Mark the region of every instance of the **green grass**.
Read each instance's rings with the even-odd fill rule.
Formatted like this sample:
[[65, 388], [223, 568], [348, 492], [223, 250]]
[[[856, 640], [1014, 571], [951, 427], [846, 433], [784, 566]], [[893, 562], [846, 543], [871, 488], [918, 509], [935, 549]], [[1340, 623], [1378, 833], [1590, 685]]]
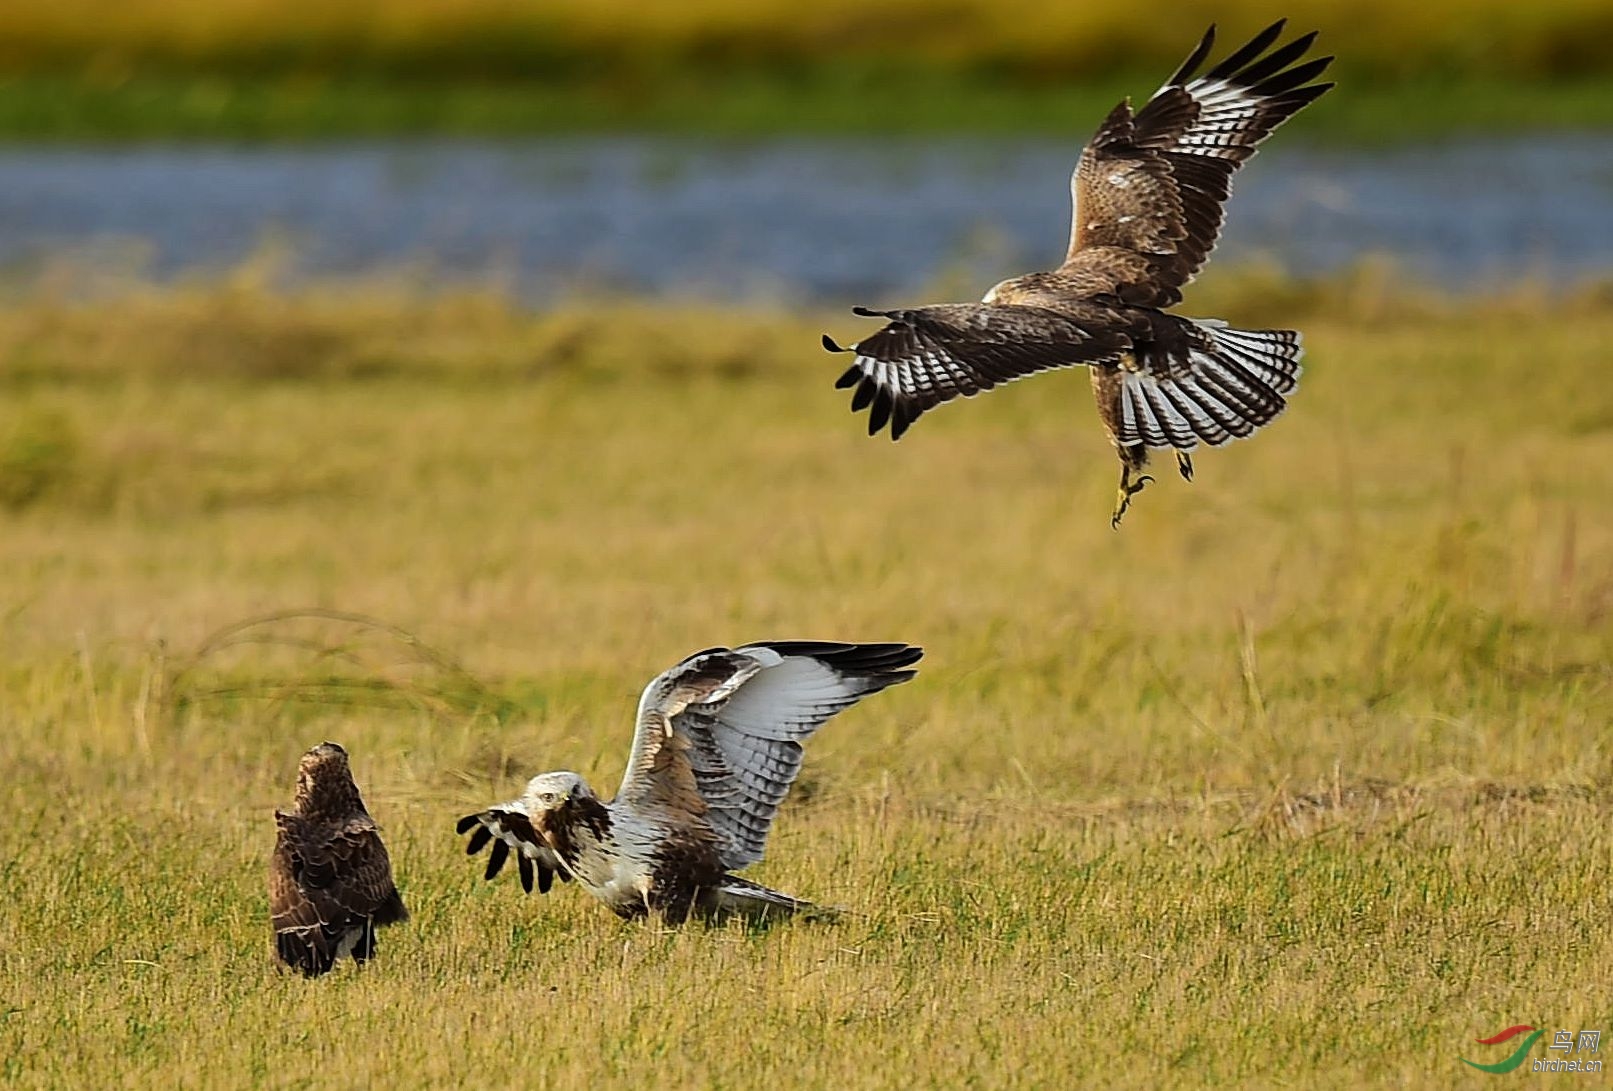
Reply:
[[1544, 0], [1524, 6], [1505, 0], [1432, 0], [1415, 6], [1386, 0], [1222, 0], [1212, 5], [1156, 0], [1071, 4], [1063, 0], [824, 0], [809, 6], [785, 0], [476, 0], [356, 0], [338, 5], [308, 0], [128, 0], [110, 8], [99, 0], [14, 0], [0, 9], [0, 138], [94, 139], [319, 137], [427, 133], [494, 135], [604, 130], [664, 130], [723, 133], [952, 131], [1086, 133], [1122, 94], [1144, 97], [1183, 59], [1210, 21], [1220, 24], [1223, 52], [1278, 16], [1289, 16], [1295, 32], [1317, 28], [1323, 50], [1340, 58], [1331, 74], [1347, 89], [1307, 116], [1306, 132], [1341, 139], [1419, 138], [1434, 133], [1613, 125], [1613, 68], [1605, 48], [1613, 23], [1604, 0]]
[[[1080, 375], [1049, 375], [934, 414], [898, 446], [860, 436], [814, 334], [853, 335], [854, 318], [604, 306], [531, 316], [489, 295], [423, 300], [372, 288], [273, 296], [251, 287], [153, 289], [82, 304], [35, 296], [0, 303], [0, 801], [0, 1064], [16, 1086], [576, 1086], [583, 1080], [680, 1085], [1488, 1085], [1456, 1058], [1500, 1059], [1472, 1041], [1514, 1023], [1606, 1031], [1612, 950], [1606, 830], [1613, 815], [1613, 389], [1603, 380], [1613, 312], [1605, 290], [1444, 303], [1365, 277], [1322, 288], [1226, 277], [1205, 287], [1192, 311], [1304, 325], [1310, 366], [1289, 415], [1254, 440], [1202, 456], [1194, 485], [1160, 475], [1115, 534], [1107, 525], [1115, 473]], [[770, 635], [914, 640], [929, 650], [920, 677], [845, 714], [816, 738], [758, 879], [851, 911], [841, 924], [717, 930], [625, 925], [572, 888], [526, 898], [513, 880], [486, 885], [451, 830], [459, 813], [515, 792], [528, 772], [570, 766], [607, 789], [621, 772], [636, 692], [651, 674], [698, 647]], [[346, 744], [416, 919], [384, 934], [378, 964], [310, 984], [272, 970], [264, 893], [272, 808], [288, 801], [297, 754], [324, 737]], [[266, 621], [232, 644], [216, 637], [229, 624], [296, 607], [326, 611]]]
[[[1121, 97], [1145, 98], [1161, 79], [1158, 72], [1051, 86], [1032, 86], [912, 69], [904, 72], [840, 71], [787, 76], [764, 72], [668, 78], [649, 89], [638, 83], [464, 82], [441, 86], [351, 78], [309, 81], [142, 75], [110, 86], [59, 76], [20, 76], [0, 84], [0, 139], [53, 140], [116, 139], [324, 139], [386, 135], [510, 136], [617, 131], [690, 133], [742, 137], [787, 134], [1002, 133], [1066, 135], [1083, 141]], [[1346, 82], [1348, 93], [1333, 93], [1293, 131], [1297, 140], [1390, 143], [1430, 137], [1569, 129], [1613, 129], [1613, 75], [1545, 81], [1442, 79]]]

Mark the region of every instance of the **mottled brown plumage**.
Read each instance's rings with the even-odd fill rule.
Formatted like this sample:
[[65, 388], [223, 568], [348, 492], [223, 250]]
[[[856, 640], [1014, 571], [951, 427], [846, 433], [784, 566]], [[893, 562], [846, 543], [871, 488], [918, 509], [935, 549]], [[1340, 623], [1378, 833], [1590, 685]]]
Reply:
[[308, 751], [301, 759], [293, 811], [276, 811], [277, 839], [270, 866], [269, 885], [270, 909], [279, 960], [309, 977], [329, 972], [340, 957], [350, 956], [360, 964], [375, 955], [375, 928], [409, 919], [408, 913], [394, 885], [387, 851], [352, 779], [345, 749], [329, 741]]
[[1044, 370], [1089, 365], [1101, 422], [1123, 465], [1115, 525], [1147, 478], [1130, 476], [1146, 465], [1150, 448], [1174, 448], [1183, 477], [1192, 480], [1189, 453], [1202, 443], [1214, 447], [1251, 434], [1281, 413], [1299, 377], [1300, 338], [1293, 330], [1233, 330], [1217, 319], [1196, 320], [1165, 313], [1207, 259], [1219, 235], [1232, 176], [1277, 126], [1333, 86], [1313, 83], [1333, 58], [1303, 59], [1316, 36], [1312, 32], [1275, 48], [1284, 25], [1280, 20], [1201, 76], [1194, 76], [1213, 48], [1214, 26], [1174, 76], [1138, 111], [1122, 101], [1100, 125], [1071, 176], [1073, 210], [1067, 255], [1058, 269], [1003, 280], [978, 302], [856, 313], [889, 319], [882, 329], [845, 350], [825, 335], [824, 347], [856, 355], [836, 386], [854, 388], [852, 409], [869, 409], [869, 434], [888, 428], [897, 440], [920, 415], [937, 406]]

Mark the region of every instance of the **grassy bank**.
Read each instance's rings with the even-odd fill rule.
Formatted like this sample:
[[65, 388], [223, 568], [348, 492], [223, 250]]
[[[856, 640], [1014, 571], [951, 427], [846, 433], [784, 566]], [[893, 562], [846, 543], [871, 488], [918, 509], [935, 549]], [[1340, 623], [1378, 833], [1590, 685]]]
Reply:
[[[1472, 1041], [1515, 1023], [1597, 1030], [1613, 957], [1605, 831], [1612, 815], [1613, 393], [1603, 378], [1613, 310], [1604, 292], [1441, 305], [1366, 279], [1324, 289], [1222, 279], [1194, 307], [1244, 322], [1301, 321], [1311, 356], [1291, 414], [1252, 441], [1202, 456], [1194, 485], [1161, 475], [1115, 534], [1107, 524], [1115, 473], [1079, 375], [1045, 376], [927, 418], [898, 446], [861, 436], [814, 338], [852, 320], [606, 307], [532, 316], [486, 295], [423, 301], [377, 291], [268, 295], [249, 286], [137, 292], [90, 304], [29, 297], [0, 304], [0, 791], [0, 1056], [15, 1085], [574, 1086], [583, 1079], [710, 1086], [750, 1083], [1430, 1086], [1487, 1080], [1456, 1059], [1499, 1060]], [[758, 878], [852, 911], [846, 923], [745, 932], [624, 926], [569, 887], [541, 899], [482, 881], [451, 832], [454, 817], [557, 765], [612, 785], [624, 760], [632, 701], [648, 676], [695, 647], [768, 635], [907, 639], [928, 647], [922, 677], [836, 720], [815, 743]], [[343, 741], [390, 843], [415, 922], [386, 934], [374, 969], [308, 984], [269, 968], [263, 868], [298, 752], [325, 737]], [[292, 607], [322, 611], [272, 618], [224, 640], [224, 627]]]
[[[1083, 141], [1121, 97], [1145, 98], [1161, 80], [1161, 71], [1041, 87], [920, 70], [898, 72], [817, 72], [789, 78], [766, 72], [680, 77], [650, 86], [603, 83], [462, 83], [440, 86], [345, 78], [309, 80], [159, 75], [132, 77], [111, 85], [53, 75], [15, 77], [0, 84], [0, 140], [292, 140], [424, 135], [494, 137], [603, 132], [670, 133], [748, 137], [800, 134], [1048, 134]], [[1422, 138], [1613, 127], [1613, 77], [1585, 76], [1545, 82], [1459, 79], [1354, 82], [1307, 115], [1285, 139], [1315, 142], [1392, 143]]]
[[1609, 60], [1599, 39], [1613, 28], [1613, 16], [1599, 0], [1544, 0], [1524, 7], [1501, 0], [1433, 0], [1413, 7], [1390, 0], [1217, 0], [1213, 3], [1028, 0], [1010, 6], [984, 0], [824, 0], [808, 6], [785, 0], [553, 0], [540, 6], [512, 0], [358, 0], [337, 6], [312, 0], [129, 0], [111, 9], [96, 0], [13, 0], [0, 15], [0, 59], [10, 71], [81, 68], [107, 80], [134, 70], [222, 73], [364, 73], [411, 81], [657, 75], [761, 64], [788, 71], [848, 60], [919, 65], [961, 73], [995, 70], [1027, 82], [1126, 71], [1136, 64], [1167, 68], [1182, 58], [1210, 21], [1221, 25], [1227, 44], [1285, 16], [1297, 31], [1315, 29], [1360, 72], [1390, 77], [1433, 72], [1535, 78], [1609, 71]]
[[1144, 96], [1183, 58], [1208, 22], [1218, 20], [1228, 45], [1282, 14], [1298, 29], [1318, 28], [1350, 92], [1317, 111], [1311, 132], [1345, 138], [1514, 127], [1613, 125], [1613, 69], [1603, 48], [1613, 24], [1601, 0], [1552, 0], [1523, 7], [1498, 0], [1417, 5], [1320, 0], [1301, 6], [1254, 0], [1209, 5], [1035, 2], [1002, 6], [989, 0], [892, 0], [872, 6], [847, 0], [811, 5], [703, 0], [691, 3], [560, 0], [542, 5], [425, 0], [263, 4], [250, 0], [134, 0], [110, 10], [90, 0], [17, 0], [0, 11], [0, 136], [81, 138], [321, 136], [424, 132], [499, 134], [587, 129], [665, 129], [748, 133], [863, 130], [1083, 131], [1123, 93]]

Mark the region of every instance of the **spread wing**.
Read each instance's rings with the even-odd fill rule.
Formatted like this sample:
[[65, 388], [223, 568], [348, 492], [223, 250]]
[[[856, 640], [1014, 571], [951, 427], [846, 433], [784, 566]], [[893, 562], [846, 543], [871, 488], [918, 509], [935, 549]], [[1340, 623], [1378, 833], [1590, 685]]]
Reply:
[[640, 701], [637, 733], [617, 801], [673, 807], [703, 818], [718, 835], [720, 860], [726, 869], [737, 869], [761, 860], [774, 814], [800, 771], [803, 742], [832, 717], [868, 695], [911, 678], [923, 649], [899, 643], [858, 644], [805, 641], [760, 643], [696, 653], [650, 683]]
[[535, 829], [521, 802], [515, 801], [461, 818], [455, 827], [459, 835], [470, 834], [466, 847], [466, 855], [474, 855], [491, 841], [492, 847], [484, 876], [490, 882], [500, 873], [512, 849], [515, 854], [523, 888], [530, 894], [535, 880], [540, 894], [549, 892], [556, 875], [563, 881], [571, 881], [571, 876], [561, 860]]
[[855, 387], [851, 410], [869, 409], [869, 435], [875, 435], [888, 423], [894, 441], [923, 413], [960, 396], [964, 398], [1040, 371], [1115, 359], [1131, 343], [1123, 329], [1105, 323], [1101, 311], [1079, 317], [1044, 307], [980, 303], [938, 305], [906, 310], [882, 311], [854, 308], [855, 314], [890, 318], [883, 328], [845, 350], [825, 334], [823, 344], [829, 351], [855, 353], [855, 361], [836, 383], [837, 388]]
[[388, 855], [375, 824], [367, 815], [355, 815], [335, 826], [311, 822], [299, 815], [276, 812], [277, 843], [271, 862], [270, 888], [271, 918], [281, 959], [309, 974], [328, 971], [339, 953], [344, 938], [352, 931], [404, 920], [409, 916], [394, 886]]
[[[1300, 62], [1316, 37], [1313, 31], [1267, 53], [1284, 30], [1281, 19], [1202, 76], [1194, 75], [1213, 47], [1215, 27], [1211, 27], [1191, 56], [1134, 116], [1128, 100], [1112, 110], [1086, 148], [1071, 180], [1074, 213], [1066, 271], [1104, 272], [1114, 281], [1110, 290], [1128, 302], [1163, 307], [1180, 301], [1180, 290], [1202, 267], [1218, 239], [1233, 175], [1279, 125], [1334, 85], [1311, 83], [1334, 59], [1329, 56]], [[1145, 257], [1147, 273], [1139, 276], [1135, 258]]]

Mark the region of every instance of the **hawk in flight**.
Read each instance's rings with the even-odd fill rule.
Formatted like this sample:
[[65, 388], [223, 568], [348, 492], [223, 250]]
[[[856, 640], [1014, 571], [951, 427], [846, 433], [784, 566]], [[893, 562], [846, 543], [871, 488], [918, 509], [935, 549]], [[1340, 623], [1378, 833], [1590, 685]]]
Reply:
[[1215, 246], [1234, 173], [1279, 125], [1334, 85], [1315, 82], [1334, 58], [1304, 59], [1315, 37], [1314, 31], [1275, 48], [1285, 23], [1278, 21], [1203, 74], [1196, 74], [1214, 46], [1213, 25], [1178, 71], [1137, 111], [1124, 100], [1102, 122], [1072, 174], [1073, 219], [1067, 255], [1058, 269], [1015, 277], [993, 287], [979, 303], [944, 304], [886, 311], [854, 308], [854, 314], [888, 319], [883, 328], [844, 350], [826, 335], [824, 347], [856, 356], [836, 386], [854, 388], [852, 411], [869, 410], [870, 436], [888, 426], [895, 440], [921, 415], [936, 406], [1048, 369], [1087, 365], [1100, 418], [1122, 464], [1113, 524], [1117, 527], [1133, 496], [1153, 479], [1143, 472], [1151, 449], [1173, 449], [1183, 478], [1192, 481], [1191, 450], [1248, 436], [1280, 414], [1300, 375], [1300, 334], [1290, 330], [1240, 330], [1216, 319], [1192, 319], [1168, 313]]
[[409, 914], [393, 883], [388, 853], [352, 779], [345, 749], [329, 741], [306, 752], [300, 760], [294, 810], [275, 813], [278, 836], [270, 867], [269, 888], [271, 917], [279, 960], [309, 977], [328, 973], [340, 957], [349, 956], [361, 964], [375, 955], [377, 927], [408, 920]]
[[626, 920], [653, 912], [675, 925], [693, 914], [704, 918], [785, 916], [815, 907], [798, 899], [730, 874], [762, 859], [772, 820], [802, 767], [802, 743], [835, 715], [868, 695], [913, 678], [922, 649], [899, 643], [852, 644], [811, 641], [781, 641], [711, 649], [694, 654], [650, 682], [639, 702], [635, 737], [625, 774], [614, 800], [604, 803], [575, 772], [552, 772], [533, 777], [520, 798], [462, 818], [457, 827], [471, 855], [493, 843], [485, 877], [493, 880], [513, 850], [524, 888], [548, 892], [555, 878], [576, 882]]

